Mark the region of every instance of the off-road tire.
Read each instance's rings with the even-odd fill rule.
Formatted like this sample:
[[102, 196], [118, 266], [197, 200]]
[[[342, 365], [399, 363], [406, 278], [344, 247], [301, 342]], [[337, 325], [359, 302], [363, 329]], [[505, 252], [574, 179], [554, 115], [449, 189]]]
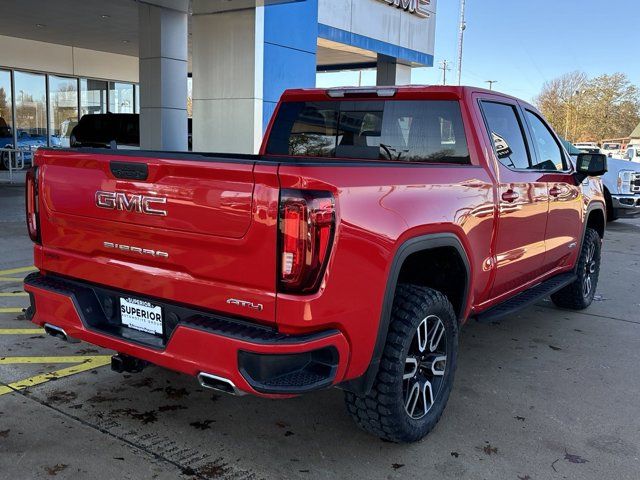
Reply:
[[[367, 395], [360, 395], [350, 392], [345, 392], [346, 407], [350, 415], [362, 429], [385, 440], [400, 443], [414, 442], [423, 438], [435, 427], [445, 408], [452, 388], [456, 366], [458, 343], [458, 323], [453, 307], [445, 295], [433, 289], [406, 284], [402, 284], [397, 287], [392, 310], [390, 325], [378, 372], [371, 390]], [[414, 349], [421, 339], [416, 330], [425, 322], [427, 327], [429, 318], [439, 318], [444, 328], [445, 339], [437, 345], [446, 346], [446, 358], [443, 375], [438, 376], [439, 390], [433, 397], [432, 405], [427, 410], [425, 401], [424, 416], [418, 419], [413, 418], [406, 407], [406, 382], [412, 381], [404, 379], [410, 349]], [[431, 367], [432, 372], [436, 367], [434, 363]], [[431, 336], [427, 331], [426, 339]], [[419, 369], [416, 365], [416, 376]]]
[[[582, 310], [590, 306], [595, 295], [600, 270], [601, 250], [602, 241], [598, 233], [593, 229], [587, 227], [577, 267], [577, 278], [574, 282], [555, 293], [551, 295], [551, 299], [556, 306], [567, 309], [576, 310]], [[586, 290], [587, 277], [590, 277], [590, 285], [588, 293]]]

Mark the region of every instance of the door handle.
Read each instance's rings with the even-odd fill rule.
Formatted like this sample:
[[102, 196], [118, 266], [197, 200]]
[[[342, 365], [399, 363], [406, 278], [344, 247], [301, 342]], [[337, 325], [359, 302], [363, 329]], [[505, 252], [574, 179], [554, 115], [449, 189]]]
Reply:
[[561, 189], [555, 186], [549, 190], [549, 195], [553, 197], [557, 197], [561, 195], [562, 191]]
[[506, 202], [510, 202], [511, 203], [515, 201], [519, 198], [519, 194], [513, 190], [510, 189], [502, 194], [502, 200]]

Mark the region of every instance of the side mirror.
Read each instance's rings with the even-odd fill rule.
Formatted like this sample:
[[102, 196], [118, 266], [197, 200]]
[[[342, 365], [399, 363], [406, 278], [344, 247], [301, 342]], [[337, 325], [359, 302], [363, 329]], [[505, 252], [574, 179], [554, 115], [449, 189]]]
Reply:
[[590, 176], [602, 176], [608, 171], [607, 164], [607, 156], [603, 154], [596, 154], [582, 153], [577, 156], [576, 177], [580, 183]]

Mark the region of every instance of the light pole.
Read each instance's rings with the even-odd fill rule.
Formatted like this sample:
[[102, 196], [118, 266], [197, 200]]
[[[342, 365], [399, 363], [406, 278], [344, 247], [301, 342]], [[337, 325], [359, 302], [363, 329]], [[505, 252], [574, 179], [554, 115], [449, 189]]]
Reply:
[[498, 83], [498, 81], [496, 80], [489, 80], [484, 82], [489, 84], [489, 90], [493, 90], [493, 84]]
[[460, 9], [459, 33], [458, 46], [458, 72], [457, 70], [458, 78], [458, 85], [461, 85], [462, 66], [463, 54], [464, 32], [466, 28], [465, 13], [465, 4], [466, 0], [461, 0]]

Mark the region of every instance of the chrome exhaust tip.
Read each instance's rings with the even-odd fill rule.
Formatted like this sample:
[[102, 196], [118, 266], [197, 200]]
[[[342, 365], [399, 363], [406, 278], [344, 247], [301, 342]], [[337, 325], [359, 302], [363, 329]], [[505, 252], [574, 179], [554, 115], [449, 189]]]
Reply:
[[205, 388], [237, 396], [244, 396], [246, 393], [238, 389], [233, 382], [225, 378], [215, 375], [203, 372], [200, 372], [197, 376], [198, 381], [201, 386]]
[[48, 323], [45, 323], [43, 327], [46, 333], [51, 336], [59, 338], [70, 343], [77, 343], [80, 341], [68, 336], [64, 329]]

